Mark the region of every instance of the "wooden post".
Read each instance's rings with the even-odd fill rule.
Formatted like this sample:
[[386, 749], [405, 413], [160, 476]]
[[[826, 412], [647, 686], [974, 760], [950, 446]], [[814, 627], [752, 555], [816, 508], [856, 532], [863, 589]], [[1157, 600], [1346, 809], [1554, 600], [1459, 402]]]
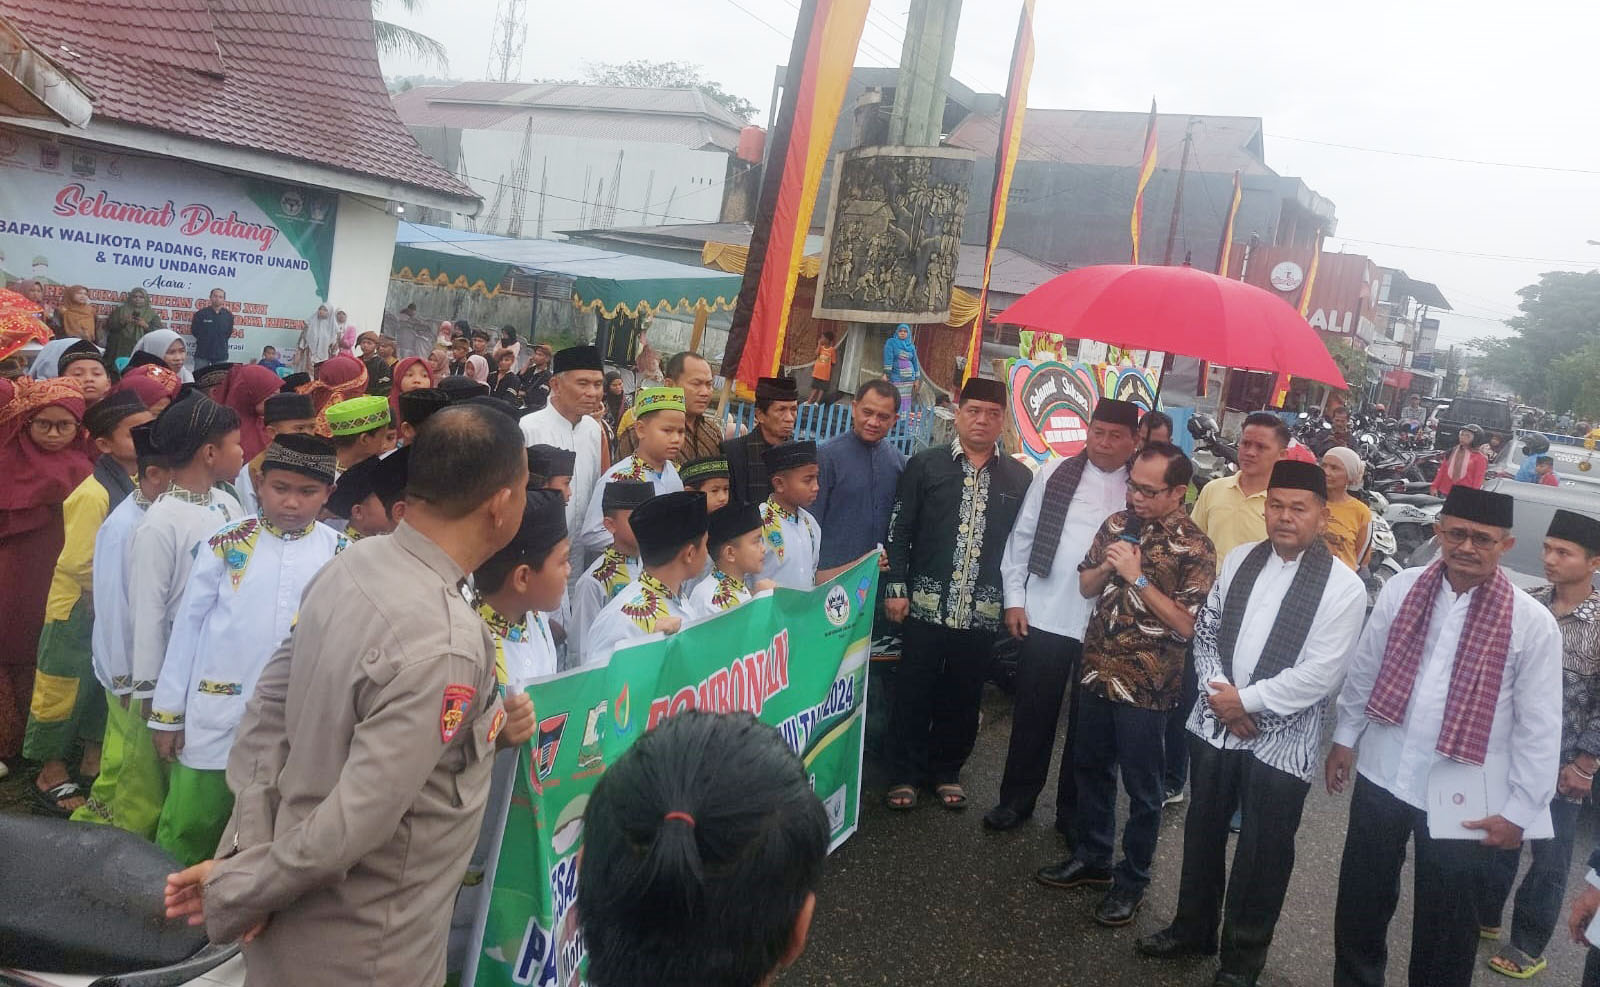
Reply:
[[688, 349], [692, 352], [699, 353], [707, 324], [709, 313], [709, 307], [703, 301], [697, 304], [691, 338]]

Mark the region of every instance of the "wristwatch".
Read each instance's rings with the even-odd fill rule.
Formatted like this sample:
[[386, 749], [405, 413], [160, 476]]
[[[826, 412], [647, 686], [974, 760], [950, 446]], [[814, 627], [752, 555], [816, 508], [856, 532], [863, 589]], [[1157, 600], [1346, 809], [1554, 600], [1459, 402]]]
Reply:
[[1146, 575], [1142, 574], [1130, 585], [1137, 590], [1143, 590], [1152, 584]]

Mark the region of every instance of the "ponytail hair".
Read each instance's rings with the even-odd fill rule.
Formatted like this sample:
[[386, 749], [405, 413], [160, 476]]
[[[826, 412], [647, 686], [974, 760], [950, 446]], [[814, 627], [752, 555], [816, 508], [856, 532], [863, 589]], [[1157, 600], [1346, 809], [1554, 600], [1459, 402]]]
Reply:
[[647, 984], [694, 984], [698, 987], [755, 987], [774, 971], [790, 945], [797, 918], [819, 881], [831, 833], [826, 813], [813, 791], [805, 766], [775, 730], [746, 713], [719, 714], [691, 711], [672, 717], [640, 739], [596, 784], [585, 817], [585, 844], [578, 882], [578, 911], [589, 955], [589, 983], [594, 987], [636, 987]]

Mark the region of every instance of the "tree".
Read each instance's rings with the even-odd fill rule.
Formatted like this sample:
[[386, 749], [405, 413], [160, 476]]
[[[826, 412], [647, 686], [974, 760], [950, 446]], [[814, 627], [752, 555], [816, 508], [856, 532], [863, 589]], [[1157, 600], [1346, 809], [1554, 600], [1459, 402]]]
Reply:
[[1351, 344], [1342, 340], [1329, 340], [1325, 338], [1327, 350], [1345, 379], [1348, 386], [1345, 390], [1329, 387], [1332, 395], [1340, 397], [1347, 401], [1366, 391], [1368, 359], [1366, 352]]
[[[372, 0], [374, 34], [379, 54], [414, 58], [426, 64], [433, 64], [442, 69], [448, 69], [448, 55], [444, 45], [435, 39], [419, 32], [392, 22], [381, 19], [380, 14], [387, 0]], [[423, 0], [396, 0], [405, 13], [414, 14], [420, 10]]]
[[634, 60], [622, 63], [596, 63], [586, 66], [585, 81], [591, 84], [648, 88], [680, 88], [697, 90], [722, 106], [742, 121], [748, 123], [754, 118], [757, 108], [753, 103], [739, 96], [726, 92], [719, 83], [702, 78], [700, 65], [679, 61], [657, 62], [646, 60]]
[[1491, 377], [1511, 387], [1524, 398], [1554, 411], [1566, 410], [1576, 398], [1577, 377], [1560, 368], [1576, 366], [1571, 359], [1582, 353], [1600, 348], [1600, 271], [1576, 272], [1564, 271], [1542, 273], [1539, 282], [1518, 290], [1520, 314], [1504, 322], [1514, 335], [1504, 338], [1479, 339], [1471, 345], [1481, 354], [1474, 363], [1475, 377]]

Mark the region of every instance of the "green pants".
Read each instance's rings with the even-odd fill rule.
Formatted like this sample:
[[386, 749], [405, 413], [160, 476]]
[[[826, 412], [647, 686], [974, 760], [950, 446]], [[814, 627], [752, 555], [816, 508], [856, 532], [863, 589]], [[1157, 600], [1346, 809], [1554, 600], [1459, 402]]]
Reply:
[[154, 839], [167, 787], [167, 766], [157, 756], [148, 726], [139, 712], [139, 700], [130, 700], [131, 709], [124, 709], [118, 696], [107, 694], [107, 727], [102, 753], [101, 772], [92, 788], [87, 803], [73, 813], [73, 820], [111, 824], [149, 839]]
[[215, 856], [218, 843], [233, 809], [233, 796], [227, 785], [225, 771], [193, 769], [177, 762], [171, 766], [167, 796], [159, 818], [156, 843], [186, 867]]
[[40, 636], [37, 657], [37, 669], [22, 752], [27, 759], [42, 762], [68, 760], [77, 739], [98, 744], [106, 730], [106, 703], [103, 692], [95, 682], [91, 654], [92, 613], [88, 597], [81, 597], [73, 607], [66, 621], [46, 621]]

